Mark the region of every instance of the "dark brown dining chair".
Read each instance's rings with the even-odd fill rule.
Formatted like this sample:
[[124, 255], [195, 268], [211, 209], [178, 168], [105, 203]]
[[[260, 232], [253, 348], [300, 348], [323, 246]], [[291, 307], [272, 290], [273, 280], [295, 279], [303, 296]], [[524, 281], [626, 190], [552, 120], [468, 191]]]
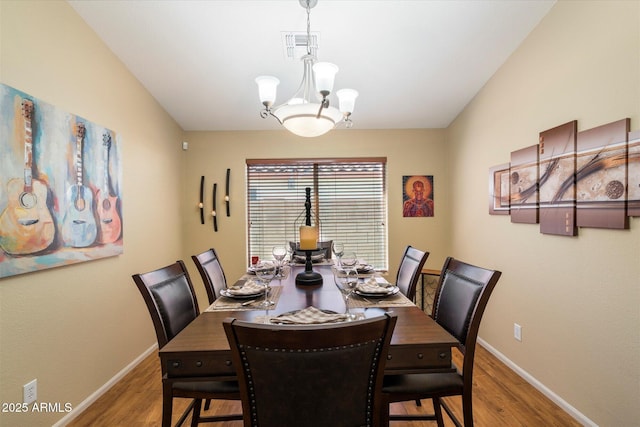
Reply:
[[[440, 427], [444, 426], [441, 407], [445, 410], [456, 426], [473, 427], [472, 386], [474, 359], [477, 337], [483, 313], [493, 290], [501, 275], [500, 271], [491, 270], [472, 265], [449, 257], [445, 261], [435, 294], [432, 315], [434, 320], [458, 340], [458, 348], [463, 355], [462, 370], [455, 367], [457, 372], [391, 375], [385, 377], [383, 388], [384, 411], [389, 412], [389, 403], [425, 399], [433, 400], [434, 413], [422, 415], [384, 415], [383, 419], [398, 420], [436, 420]], [[441, 399], [448, 396], [462, 396], [463, 424], [454, 416], [449, 406]]]
[[[206, 251], [191, 257], [199, 272], [208, 296], [209, 306], [221, 295], [220, 292], [227, 287], [225, 274], [215, 249], [211, 248]], [[210, 407], [211, 400], [207, 399], [204, 406], [207, 411]]]
[[240, 386], [244, 419], [244, 426], [281, 427], [380, 426], [380, 389], [391, 337], [396, 321], [396, 315], [386, 314], [375, 318], [334, 324], [312, 325], [275, 325], [250, 323], [233, 319], [226, 319], [224, 324]]
[[201, 276], [208, 296], [209, 304], [212, 304], [220, 295], [220, 291], [226, 288], [227, 284], [225, 274], [215, 249], [211, 248], [208, 250], [196, 255], [192, 255], [191, 257], [197, 268]]
[[409, 245], [406, 248], [403, 254], [400, 265], [398, 269], [396, 280], [396, 285], [405, 296], [414, 302], [416, 292], [417, 284], [421, 274], [422, 269], [429, 255], [429, 252], [425, 252]]
[[[159, 350], [163, 347], [176, 335], [199, 315], [198, 304], [189, 275], [183, 261], [179, 260], [173, 264], [146, 273], [136, 274], [132, 276], [148, 308], [155, 329]], [[163, 393], [162, 427], [171, 427], [173, 398], [192, 398], [192, 402], [182, 415], [176, 425], [181, 425], [191, 412], [192, 416], [192, 427], [201, 422], [208, 422], [234, 420], [241, 420], [243, 416], [239, 414], [210, 417], [201, 417], [202, 399], [240, 400], [240, 395], [237, 381], [222, 381], [204, 377], [186, 381], [175, 381], [166, 377], [166, 372], [162, 371]]]

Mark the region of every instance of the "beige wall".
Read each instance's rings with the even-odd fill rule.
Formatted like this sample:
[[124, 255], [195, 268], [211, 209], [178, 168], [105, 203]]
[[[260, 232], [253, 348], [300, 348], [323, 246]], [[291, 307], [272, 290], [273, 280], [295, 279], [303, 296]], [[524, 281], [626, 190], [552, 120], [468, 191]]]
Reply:
[[[559, 2], [533, 33], [448, 130], [367, 131], [354, 129], [334, 132], [310, 142], [283, 132], [182, 132], [64, 1], [1, 1], [0, 6], [0, 81], [120, 133], [123, 140], [125, 252], [122, 256], [0, 280], [0, 402], [21, 402], [22, 384], [38, 377], [40, 402], [70, 402], [76, 407], [149, 348], [155, 340], [149, 316], [129, 275], [183, 258], [193, 270], [189, 255], [216, 246], [229, 278], [242, 273], [245, 260], [245, 158], [288, 157], [384, 156], [388, 158], [390, 270], [395, 271], [402, 248], [408, 243], [432, 251], [426, 266], [437, 269], [448, 254], [505, 272], [487, 309], [480, 334], [488, 345], [592, 421], [603, 426], [637, 425], [640, 415], [637, 403], [640, 399], [640, 221], [634, 218], [628, 231], [582, 229], [576, 238], [541, 236], [536, 226], [511, 224], [508, 218], [487, 215], [487, 169], [509, 160], [509, 151], [537, 143], [537, 132], [577, 118], [579, 130], [630, 116], [633, 129], [640, 129], [640, 2]], [[430, 219], [401, 218], [401, 175], [434, 174], [437, 217]], [[219, 233], [212, 232], [211, 222], [200, 226], [196, 208], [200, 175], [205, 175], [208, 188], [214, 182], [223, 185], [227, 167], [232, 170], [231, 217], [219, 216]], [[51, 425], [66, 414], [0, 415], [0, 425]], [[523, 325], [523, 343], [512, 340], [513, 322]], [[195, 276], [200, 305], [206, 305], [206, 295]], [[183, 139], [190, 143], [187, 153], [180, 150]]]
[[[640, 218], [632, 218], [630, 231], [580, 229], [578, 238], [540, 235], [538, 225], [511, 224], [508, 216], [487, 216], [487, 171], [490, 166], [508, 162], [511, 151], [537, 144], [539, 132], [576, 119], [580, 131], [629, 116], [633, 129], [640, 129], [640, 2], [560, 1], [448, 130], [448, 144], [451, 148], [451, 170], [453, 230], [451, 235], [454, 255], [504, 271], [482, 322], [480, 334], [488, 343], [595, 423], [602, 426], [637, 426], [640, 422], [640, 251]], [[522, 325], [522, 342], [514, 341], [513, 322]]]
[[[426, 264], [428, 268], [439, 268], [447, 255], [450, 219], [450, 194], [445, 159], [444, 130], [416, 130], [368, 131], [351, 129], [334, 131], [312, 140], [295, 136], [285, 131], [255, 132], [188, 132], [185, 137], [189, 144], [183, 203], [186, 208], [184, 220], [185, 240], [185, 254], [194, 254], [214, 246], [219, 254], [228, 279], [239, 276], [246, 268], [246, 186], [245, 159], [250, 158], [323, 158], [368, 156], [387, 157], [387, 176], [389, 211], [388, 218], [390, 273], [394, 276], [404, 249], [408, 244], [432, 252]], [[434, 174], [436, 213], [435, 218], [402, 218], [402, 175]], [[213, 232], [212, 220], [209, 215], [206, 225], [201, 225], [197, 207], [200, 176], [205, 175], [207, 214], [211, 208], [211, 188], [214, 182], [218, 183], [219, 192], [224, 192], [226, 168], [231, 168], [231, 217], [226, 217], [220, 194], [218, 200], [218, 233]], [[199, 289], [201, 301], [206, 301], [204, 291]]]
[[[79, 115], [119, 133], [123, 141], [124, 215], [124, 254], [120, 256], [8, 278], [0, 279], [0, 402], [22, 402], [22, 385], [33, 379], [38, 378], [38, 397], [40, 402], [70, 402], [75, 407], [155, 343], [152, 325], [141, 297], [130, 277], [135, 272], [149, 270], [160, 264], [171, 262], [183, 256], [180, 223], [182, 214], [177, 203], [182, 186], [183, 154], [180, 148], [182, 131], [100, 41], [65, 1], [2, 1], [0, 5], [0, 81], [69, 112]], [[0, 414], [0, 426], [50, 426], [66, 414]], [[0, 183], [0, 191], [4, 191], [6, 183]]]

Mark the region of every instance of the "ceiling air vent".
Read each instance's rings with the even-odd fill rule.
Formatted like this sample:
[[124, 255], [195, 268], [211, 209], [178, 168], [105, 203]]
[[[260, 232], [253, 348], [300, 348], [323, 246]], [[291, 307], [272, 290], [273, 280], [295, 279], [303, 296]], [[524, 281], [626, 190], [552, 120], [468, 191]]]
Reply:
[[[288, 60], [300, 60], [303, 56], [307, 54], [307, 32], [281, 32], [284, 51], [284, 57]], [[311, 53], [315, 56], [317, 56], [318, 45], [318, 41], [320, 37], [320, 32], [311, 32], [310, 37], [310, 43]]]

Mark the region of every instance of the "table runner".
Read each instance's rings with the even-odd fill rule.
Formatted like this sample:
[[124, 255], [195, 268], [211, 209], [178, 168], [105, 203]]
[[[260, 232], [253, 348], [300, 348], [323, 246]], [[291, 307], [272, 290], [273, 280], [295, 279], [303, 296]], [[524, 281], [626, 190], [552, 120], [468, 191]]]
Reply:
[[[264, 295], [262, 295], [257, 298], [252, 300], [251, 298], [245, 299], [234, 299], [222, 296], [214, 301], [205, 311], [209, 312], [212, 311], [230, 311], [253, 310], [263, 310], [265, 307], [260, 307], [260, 303], [264, 300]], [[276, 307], [283, 286], [277, 286], [271, 285], [269, 296], [272, 301], [276, 304], [269, 308], [272, 309]], [[250, 305], [242, 306], [242, 304], [249, 301], [253, 301]]]

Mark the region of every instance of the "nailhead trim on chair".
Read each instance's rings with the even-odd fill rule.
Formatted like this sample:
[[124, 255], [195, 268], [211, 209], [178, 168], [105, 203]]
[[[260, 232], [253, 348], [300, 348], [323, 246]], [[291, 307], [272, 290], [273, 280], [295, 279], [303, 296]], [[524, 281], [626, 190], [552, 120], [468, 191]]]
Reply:
[[243, 368], [247, 376], [250, 399], [251, 399], [251, 414], [254, 425], [257, 425], [257, 413], [255, 392], [253, 380], [249, 368], [246, 350], [256, 350], [260, 351], [300, 353], [313, 353], [340, 350], [361, 346], [365, 344], [372, 343], [376, 343], [374, 362], [371, 367], [371, 371], [369, 376], [369, 380], [367, 400], [368, 403], [366, 411], [367, 426], [371, 426], [372, 422], [373, 410], [372, 405], [373, 399], [372, 395], [373, 391], [373, 384], [375, 377], [375, 367], [379, 362], [382, 342], [380, 339], [354, 345], [336, 347], [302, 350], [304, 349], [273, 349], [256, 347], [244, 345], [240, 345], [240, 352], [243, 363]]

